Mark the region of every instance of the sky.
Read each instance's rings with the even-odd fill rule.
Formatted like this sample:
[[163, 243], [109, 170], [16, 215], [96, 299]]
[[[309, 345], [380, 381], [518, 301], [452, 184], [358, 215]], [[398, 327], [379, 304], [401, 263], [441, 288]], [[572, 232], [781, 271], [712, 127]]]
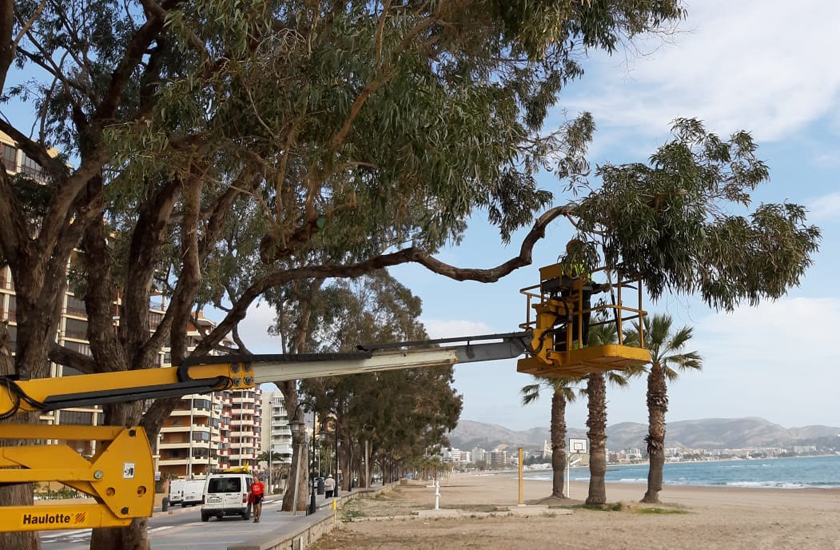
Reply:
[[[715, 312], [692, 296], [667, 296], [655, 303], [646, 302], [647, 311], [672, 314], [676, 326], [694, 326], [694, 337], [687, 349], [699, 351], [704, 360], [704, 371], [687, 373], [670, 386], [668, 421], [708, 418], [760, 417], [787, 427], [822, 424], [840, 426], [840, 366], [834, 345], [840, 326], [840, 289], [835, 283], [840, 261], [840, 65], [836, 61], [840, 23], [840, 3], [806, 0], [793, 5], [779, 0], [698, 0], [686, 3], [688, 15], [671, 36], [646, 38], [611, 57], [597, 53], [584, 61], [585, 76], [565, 90], [550, 119], [555, 126], [584, 109], [593, 113], [598, 129], [591, 151], [595, 163], [643, 161], [669, 137], [670, 122], [679, 117], [697, 117], [721, 137], [741, 129], [749, 131], [759, 144], [758, 154], [771, 168], [771, 181], [754, 192], [754, 203], [788, 201], [808, 206], [810, 220], [823, 230], [821, 249], [801, 285], [779, 300], [752, 308], [743, 306], [730, 313]], [[403, 266], [390, 271], [423, 299], [423, 320], [432, 338], [515, 331], [524, 320], [525, 302], [518, 289], [538, 283], [538, 267], [555, 262], [571, 232], [571, 226], [556, 222], [534, 250], [534, 263], [493, 284], [451, 281], [416, 266]], [[456, 366], [455, 386], [465, 399], [461, 418], [519, 429], [548, 426], [550, 396], [523, 408], [519, 390], [531, 377], [516, 373], [515, 360]], [[518, 240], [504, 247], [497, 233], [477, 212], [461, 245], [441, 251], [440, 260], [462, 267], [493, 267], [518, 253]], [[637, 379], [628, 389], [608, 388], [609, 423], [647, 421], [644, 379]], [[249, 334], [252, 350], [275, 351], [280, 343], [263, 334], [274, 315], [266, 305], [250, 310], [242, 334]], [[567, 422], [572, 427], [585, 427], [586, 405], [582, 400], [568, 407]], [[547, 177], [541, 182], [562, 200], [562, 184]]]
[[[549, 129], [582, 111], [592, 111], [598, 128], [590, 154], [594, 163], [643, 161], [668, 138], [671, 121], [678, 117], [697, 117], [722, 137], [741, 129], [750, 131], [759, 144], [758, 154], [771, 168], [771, 181], [754, 192], [755, 203], [787, 201], [807, 205], [810, 220], [823, 230], [821, 248], [800, 287], [793, 288], [786, 297], [752, 308], [744, 306], [730, 313], [715, 312], [691, 296], [668, 296], [645, 307], [651, 312], [672, 314], [677, 326], [689, 325], [696, 331], [689, 347], [704, 356], [704, 371], [687, 373], [670, 386], [669, 421], [717, 417], [761, 417], [789, 428], [819, 424], [840, 426], [840, 366], [833, 343], [840, 326], [840, 290], [835, 282], [840, 260], [840, 65], [837, 61], [840, 2], [761, 0], [696, 0], [685, 3], [689, 14], [672, 35], [640, 39], [611, 57], [598, 52], [582, 62], [586, 75], [565, 90], [550, 117]], [[516, 331], [525, 318], [525, 300], [518, 290], [538, 283], [538, 267], [555, 262], [572, 232], [568, 224], [558, 220], [534, 249], [534, 263], [493, 284], [452, 281], [415, 266], [401, 266], [390, 271], [424, 301], [422, 319], [433, 338]], [[516, 373], [515, 360], [456, 366], [455, 387], [464, 399], [463, 419], [499, 424], [512, 429], [544, 427], [549, 423], [550, 396], [523, 408], [519, 389], [532, 378]], [[517, 234], [507, 247], [478, 212], [460, 246], [443, 249], [436, 257], [459, 267], [493, 267], [518, 254]], [[644, 379], [637, 380], [627, 389], [608, 388], [609, 423], [647, 421]], [[252, 306], [240, 331], [250, 349], [258, 353], [278, 353], [281, 343], [266, 333], [274, 312], [264, 304]], [[567, 420], [571, 427], [585, 427], [586, 405], [581, 401], [568, 407]], [[541, 183], [556, 193], [558, 203], [564, 203], [563, 184], [546, 175]], [[17, 125], [22, 114], [7, 110], [5, 114]]]

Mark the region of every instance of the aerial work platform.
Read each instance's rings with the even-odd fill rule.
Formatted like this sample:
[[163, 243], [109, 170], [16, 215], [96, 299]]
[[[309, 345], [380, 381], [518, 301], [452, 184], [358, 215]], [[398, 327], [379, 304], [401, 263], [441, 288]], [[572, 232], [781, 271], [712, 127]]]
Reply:
[[[571, 277], [563, 264], [557, 263], [540, 269], [540, 284], [520, 290], [527, 298], [526, 322], [519, 326], [533, 335], [529, 356], [518, 360], [517, 371], [547, 378], [576, 378], [610, 370], [624, 370], [650, 363], [650, 353], [644, 344], [644, 318], [646, 313], [642, 308], [642, 287], [640, 279], [626, 280], [619, 275], [614, 284], [609, 273], [603, 268], [594, 271], [606, 273], [606, 284], [595, 283], [589, 276]], [[604, 325], [615, 325], [614, 341], [588, 342], [584, 335], [585, 330]], [[624, 342], [624, 322], [633, 321], [639, 336], [639, 341]], [[634, 291], [637, 307], [626, 306], [623, 302], [628, 290]], [[605, 291], [608, 297], [591, 306], [592, 296]]]

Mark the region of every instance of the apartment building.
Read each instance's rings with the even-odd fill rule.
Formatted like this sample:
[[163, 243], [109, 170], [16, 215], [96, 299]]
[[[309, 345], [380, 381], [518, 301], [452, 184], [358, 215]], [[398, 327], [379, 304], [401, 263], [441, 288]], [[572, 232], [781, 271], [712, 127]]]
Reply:
[[[221, 392], [211, 395], [192, 395], [183, 398], [164, 425], [154, 446], [156, 471], [163, 475], [179, 477], [200, 477], [211, 471], [246, 464], [256, 466], [261, 447], [262, 402], [260, 389], [234, 392]], [[87, 336], [88, 322], [84, 302], [68, 288], [62, 307], [56, 341], [61, 345], [85, 355], [92, 356]], [[9, 174], [23, 173], [36, 180], [44, 180], [44, 170], [16, 146], [9, 136], [0, 131], [0, 156]], [[15, 349], [17, 336], [16, 299], [10, 269], [4, 266], [0, 271], [0, 321], [7, 321], [11, 352]], [[84, 407], [49, 412], [40, 416], [41, 421], [50, 424], [101, 425], [104, 420], [101, 407]], [[198, 311], [195, 322], [188, 329], [188, 349], [193, 350], [202, 333], [213, 329], [215, 324]], [[149, 306], [149, 331], [155, 331], [165, 315], [167, 306], [165, 298], [158, 296], [151, 300]], [[91, 456], [97, 452], [97, 441], [72, 441], [67, 443], [82, 455]], [[82, 374], [73, 368], [51, 364], [50, 377], [72, 376]], [[157, 363], [161, 366], [171, 366], [170, 348], [160, 350]], [[115, 323], [119, 323], [119, 297], [115, 297]], [[233, 345], [229, 340], [222, 345]]]
[[262, 447], [263, 451], [270, 451], [275, 454], [279, 454], [283, 463], [291, 463], [293, 450], [291, 432], [288, 413], [285, 407], [285, 403], [282, 392], [276, 391], [265, 391], [262, 395], [262, 409], [263, 413], [262, 424], [263, 428]]

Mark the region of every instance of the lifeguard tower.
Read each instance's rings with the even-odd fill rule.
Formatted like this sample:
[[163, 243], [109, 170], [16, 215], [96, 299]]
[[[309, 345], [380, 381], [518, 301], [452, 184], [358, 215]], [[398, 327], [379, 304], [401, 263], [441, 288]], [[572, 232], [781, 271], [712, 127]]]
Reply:
[[[520, 290], [527, 298], [526, 322], [519, 326], [533, 334], [529, 356], [518, 361], [516, 371], [549, 378], [583, 377], [590, 373], [627, 369], [650, 362], [650, 353], [644, 343], [644, 318], [646, 313], [642, 308], [642, 287], [640, 279], [623, 279], [619, 273], [616, 282], [605, 276], [607, 283], [598, 285], [587, 277], [569, 277], [563, 264], [559, 263], [540, 268], [540, 284]], [[592, 318], [589, 327], [615, 323], [617, 330], [617, 344], [584, 346], [584, 317], [587, 313]], [[584, 290], [599, 292], [605, 290], [612, 299], [610, 304], [604, 302], [585, 308]], [[623, 323], [638, 319], [640, 342], [624, 342]], [[623, 299], [632, 298], [637, 307], [624, 306]], [[603, 267], [593, 271], [596, 279], [599, 272], [607, 273]], [[598, 319], [597, 312], [607, 313]]]

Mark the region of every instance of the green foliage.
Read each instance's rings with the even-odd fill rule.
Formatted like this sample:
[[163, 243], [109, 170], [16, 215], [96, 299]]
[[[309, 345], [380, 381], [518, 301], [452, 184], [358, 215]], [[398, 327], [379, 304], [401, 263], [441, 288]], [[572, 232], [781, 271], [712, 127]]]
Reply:
[[[321, 412], [340, 411], [341, 430], [359, 439], [363, 437], [372, 443], [374, 450], [398, 458], [405, 463], [421, 461], [429, 454], [448, 444], [444, 434], [455, 428], [462, 406], [462, 398], [452, 389], [453, 367], [432, 368], [404, 370], [303, 381], [303, 391]], [[421, 313], [421, 301], [384, 270], [355, 280], [337, 280], [322, 288], [310, 286], [296, 297], [290, 294], [280, 303], [275, 331], [288, 339], [294, 339], [297, 332], [302, 330], [308, 340], [303, 350], [326, 352], [353, 352], [359, 343], [380, 343], [428, 339], [427, 333], [418, 319]], [[300, 305], [304, 299], [309, 309], [308, 324], [302, 327], [300, 317], [305, 308]]]
[[[693, 335], [693, 329], [687, 326], [674, 331], [672, 317], [667, 314], [654, 314], [652, 318], [649, 314], [644, 320], [644, 344], [651, 352], [651, 362], [660, 365], [667, 380], [674, 381], [678, 376], [679, 372], [690, 370], [702, 370], [702, 358], [697, 351], [682, 351]], [[634, 322], [635, 328], [627, 331], [625, 337], [625, 344], [638, 346], [640, 341], [639, 324]]]
[[597, 511], [614, 512], [619, 512], [624, 509], [624, 505], [620, 502], [610, 504], [596, 505], [585, 504], [573, 505], [568, 508], [577, 509], [581, 509]]
[[734, 133], [727, 142], [707, 131], [698, 120], [678, 118], [673, 127], [674, 138], [652, 155], [649, 164], [603, 165], [596, 171], [603, 181], [601, 189], [584, 198], [577, 212], [581, 216], [580, 231], [602, 233], [603, 254], [607, 265], [628, 276], [639, 275], [652, 296], [658, 298], [667, 290], [677, 293], [698, 293], [712, 307], [730, 310], [744, 300], [755, 306], [761, 299], [781, 297], [791, 285], [797, 285], [817, 250], [821, 232], [816, 227], [807, 225], [803, 207], [792, 204], [766, 204], [745, 215], [730, 214], [731, 209], [748, 207], [752, 190], [770, 176], [767, 167], [755, 154], [756, 146], [747, 132]]

